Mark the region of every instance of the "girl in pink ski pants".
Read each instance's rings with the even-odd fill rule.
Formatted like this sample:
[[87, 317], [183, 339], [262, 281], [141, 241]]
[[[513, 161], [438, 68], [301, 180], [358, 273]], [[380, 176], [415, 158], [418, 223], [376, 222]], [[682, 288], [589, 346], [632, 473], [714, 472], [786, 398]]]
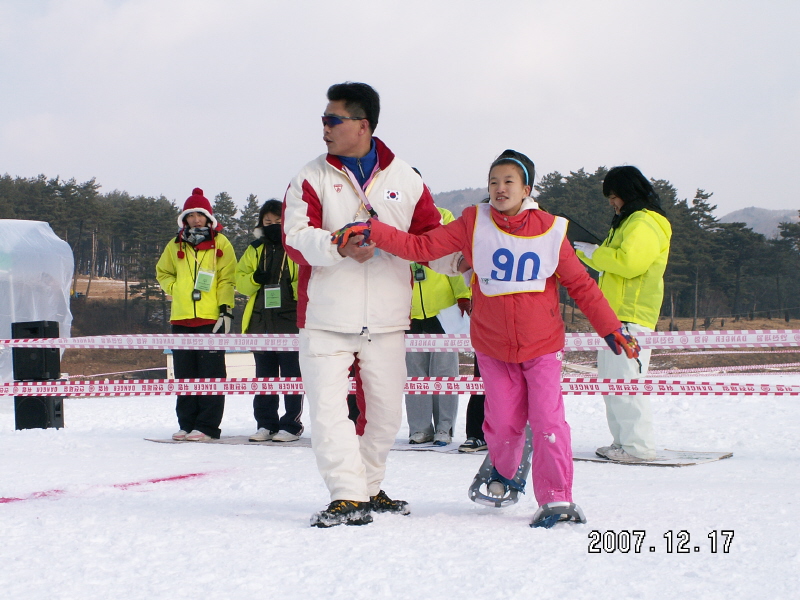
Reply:
[[573, 472], [570, 427], [566, 422], [561, 387], [561, 351], [533, 358], [522, 363], [508, 363], [476, 351], [487, 399], [483, 429], [494, 467], [504, 477], [512, 480], [522, 459], [526, 436], [525, 427], [530, 423], [532, 433], [533, 451], [531, 474], [535, 497], [539, 505], [557, 501], [572, 501]]

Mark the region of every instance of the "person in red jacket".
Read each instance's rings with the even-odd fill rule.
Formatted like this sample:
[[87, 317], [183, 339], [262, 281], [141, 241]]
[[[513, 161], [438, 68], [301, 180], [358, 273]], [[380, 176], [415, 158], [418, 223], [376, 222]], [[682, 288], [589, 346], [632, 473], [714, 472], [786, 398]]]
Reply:
[[566, 422], [561, 387], [561, 364], [565, 335], [558, 302], [558, 283], [564, 286], [597, 331], [618, 354], [633, 342], [623, 337], [619, 320], [576, 256], [566, 237], [567, 221], [540, 210], [531, 193], [535, 167], [527, 156], [509, 149], [491, 164], [488, 183], [490, 202], [466, 208], [458, 220], [420, 235], [409, 235], [375, 219], [369, 220], [369, 239], [381, 249], [408, 260], [427, 261], [459, 251], [474, 271], [470, 278], [473, 295], [471, 337], [486, 390], [484, 433], [495, 470], [488, 484], [489, 493], [500, 497], [512, 488], [523, 492], [525, 482], [513, 479], [521, 461], [528, 422], [533, 434], [532, 474], [534, 491], [539, 507], [530, 526], [551, 528], [558, 520], [586, 519], [572, 500], [573, 471], [570, 429]]

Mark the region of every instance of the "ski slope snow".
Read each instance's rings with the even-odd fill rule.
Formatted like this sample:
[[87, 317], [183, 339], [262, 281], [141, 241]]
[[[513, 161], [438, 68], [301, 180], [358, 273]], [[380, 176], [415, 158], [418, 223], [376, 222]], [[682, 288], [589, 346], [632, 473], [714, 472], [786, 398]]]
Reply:
[[[430, 598], [442, 599], [535, 598], [540, 599], [797, 598], [800, 587], [800, 528], [797, 524], [800, 490], [800, 405], [797, 396], [681, 396], [653, 398], [659, 447], [683, 450], [734, 451], [731, 459], [685, 468], [654, 468], [575, 462], [574, 497], [589, 519], [587, 525], [559, 525], [549, 531], [527, 527], [536, 506], [529, 491], [517, 505], [501, 510], [469, 502], [466, 492], [483, 456], [424, 452], [391, 452], [384, 488], [391, 496], [410, 501], [411, 516], [378, 514], [368, 527], [309, 528], [309, 515], [327, 505], [328, 497], [310, 448], [192, 444], [156, 444], [143, 438], [169, 436], [176, 428], [173, 397], [65, 399], [65, 429], [14, 431], [13, 399], [0, 397], [0, 597], [10, 600], [123, 598], [134, 599], [230, 598], [335, 599]], [[575, 451], [586, 451], [609, 442], [601, 396], [565, 396]], [[222, 434], [247, 434], [254, 431], [250, 396], [228, 396]], [[799, 383], [796, 375], [746, 375], [725, 380]], [[466, 397], [462, 397], [456, 441], [463, 440]], [[721, 531], [734, 531], [731, 541]]]

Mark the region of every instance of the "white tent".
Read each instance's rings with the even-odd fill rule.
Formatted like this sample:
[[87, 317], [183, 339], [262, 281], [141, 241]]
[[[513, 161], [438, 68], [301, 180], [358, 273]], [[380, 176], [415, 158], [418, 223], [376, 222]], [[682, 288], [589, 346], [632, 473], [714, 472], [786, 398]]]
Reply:
[[[73, 270], [73, 253], [68, 244], [55, 235], [47, 222], [0, 219], [0, 339], [12, 338], [11, 327], [12, 322], [45, 321], [55, 321], [59, 323], [60, 337], [69, 337], [72, 318], [70, 310], [70, 289]], [[11, 348], [0, 348], [0, 381], [9, 382], [13, 380]]]

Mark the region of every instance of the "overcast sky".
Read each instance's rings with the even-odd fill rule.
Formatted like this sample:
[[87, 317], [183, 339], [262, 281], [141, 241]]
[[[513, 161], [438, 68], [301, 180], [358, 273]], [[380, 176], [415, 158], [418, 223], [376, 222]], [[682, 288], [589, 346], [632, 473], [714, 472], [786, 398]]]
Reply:
[[747, 206], [798, 210], [796, 174], [800, 151], [800, 3], [796, 0], [575, 0], [405, 0], [352, 2], [241, 0], [0, 0], [0, 172], [29, 178], [41, 174], [85, 181], [95, 176], [104, 193], [117, 189], [136, 195], [165, 196], [181, 204], [196, 185], [209, 197], [226, 190], [241, 207], [247, 194], [281, 198], [289, 181], [305, 163], [325, 151], [320, 120], [328, 85], [347, 80], [370, 82], [381, 94], [383, 112], [376, 133], [400, 156], [420, 169], [434, 192], [484, 186], [490, 161], [507, 147], [527, 153], [537, 165], [537, 175], [633, 163], [649, 177], [670, 180], [681, 198], [692, 198], [697, 187], [713, 193], [718, 216]]

